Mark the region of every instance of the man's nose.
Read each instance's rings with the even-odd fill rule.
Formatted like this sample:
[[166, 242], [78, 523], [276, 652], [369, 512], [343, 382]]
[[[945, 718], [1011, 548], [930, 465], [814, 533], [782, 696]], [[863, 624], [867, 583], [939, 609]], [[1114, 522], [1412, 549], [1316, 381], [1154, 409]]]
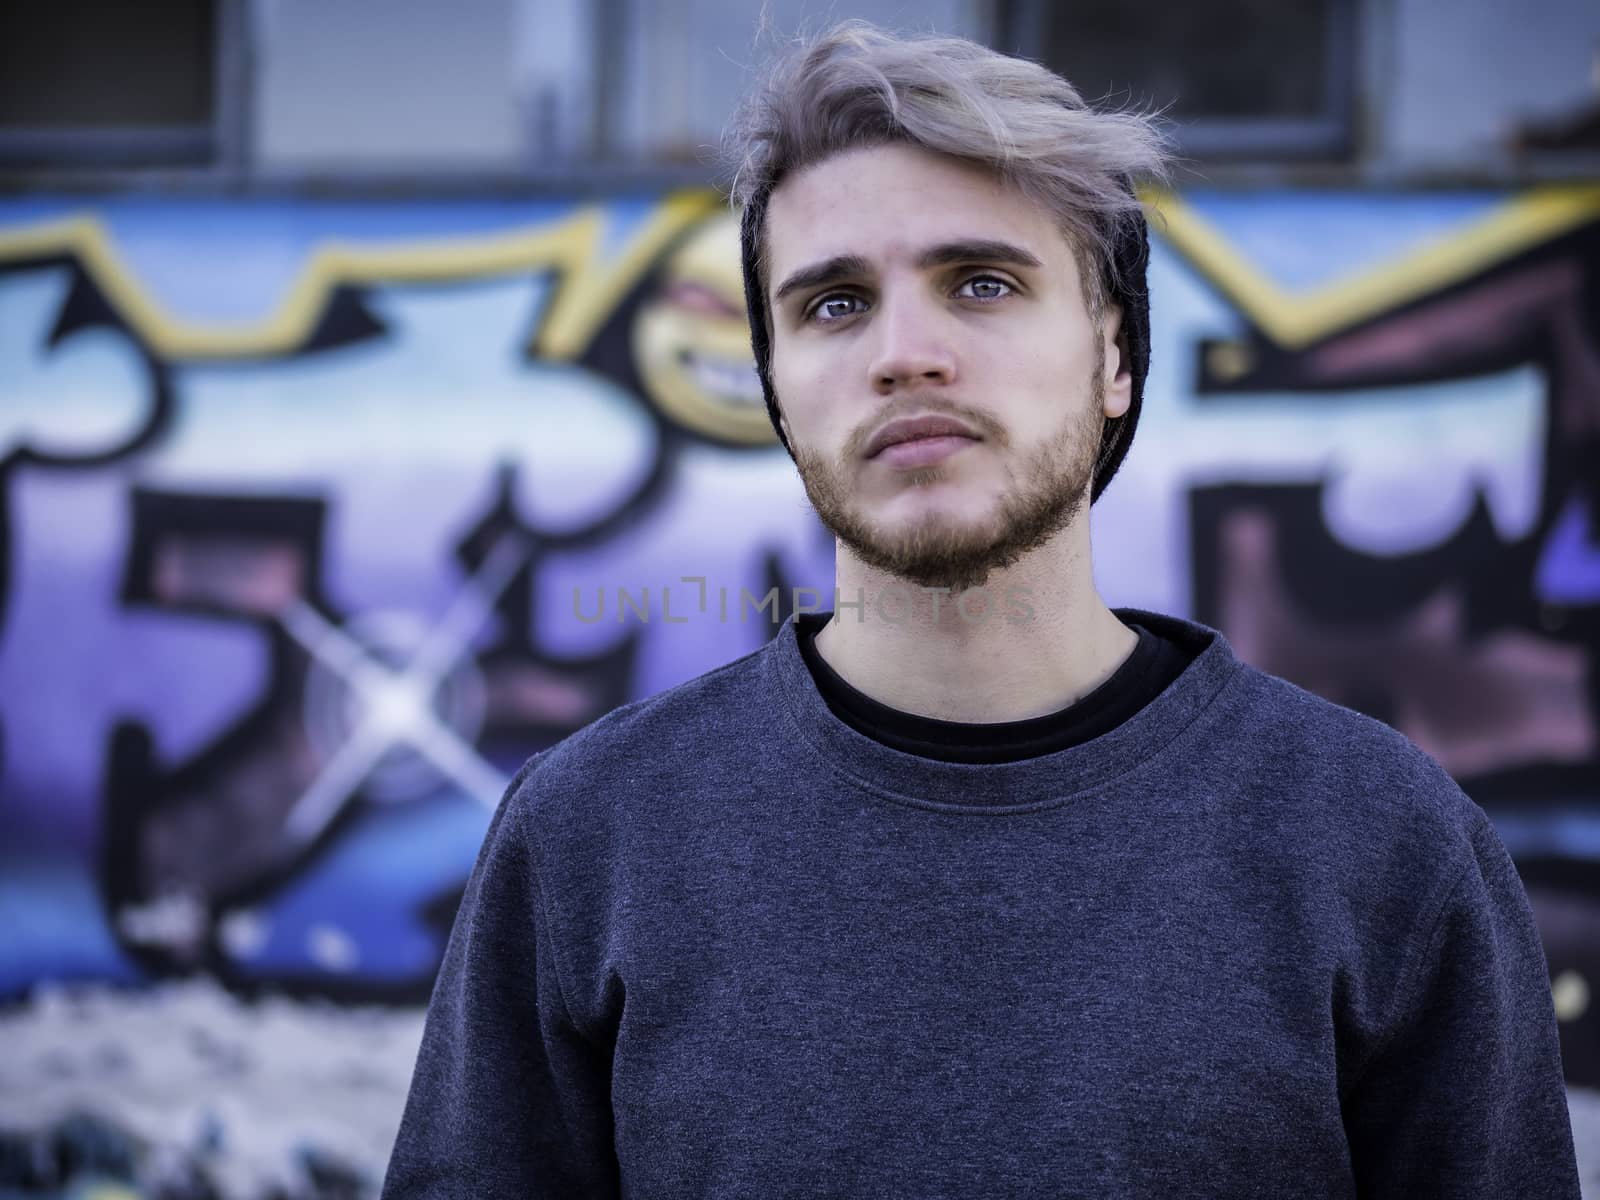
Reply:
[[868, 367], [871, 385], [879, 394], [886, 395], [898, 389], [931, 383], [948, 384], [956, 380], [956, 357], [944, 313], [923, 296], [902, 296], [894, 298], [881, 297], [870, 334], [873, 341]]

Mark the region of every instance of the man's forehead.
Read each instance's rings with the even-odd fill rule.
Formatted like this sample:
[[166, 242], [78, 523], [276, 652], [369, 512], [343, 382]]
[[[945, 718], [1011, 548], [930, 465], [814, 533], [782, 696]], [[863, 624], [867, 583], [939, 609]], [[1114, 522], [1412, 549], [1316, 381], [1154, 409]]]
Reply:
[[918, 262], [936, 247], [960, 243], [994, 242], [1015, 245], [1046, 261], [1069, 248], [1051, 214], [986, 168], [912, 147], [894, 144], [842, 152], [796, 172], [775, 189], [768, 204], [764, 235], [769, 280], [778, 273], [830, 258], [854, 257], [880, 267]]

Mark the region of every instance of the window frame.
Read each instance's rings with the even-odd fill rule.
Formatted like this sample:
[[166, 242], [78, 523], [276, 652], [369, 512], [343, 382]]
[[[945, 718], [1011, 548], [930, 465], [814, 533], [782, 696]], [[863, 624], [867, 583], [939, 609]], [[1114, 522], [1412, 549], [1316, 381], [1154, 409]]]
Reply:
[[[1356, 87], [1361, 67], [1358, 42], [1361, 0], [1329, 0], [1323, 38], [1324, 84], [1320, 113], [1313, 117], [1171, 120], [1171, 130], [1181, 156], [1207, 161], [1265, 161], [1348, 160], [1356, 152]], [[1052, 0], [1000, 0], [995, 9], [994, 46], [1050, 65], [1044, 56], [1044, 31]]]
[[98, 170], [129, 168], [157, 170], [240, 166], [246, 153], [249, 58], [248, 0], [214, 0], [214, 33], [210, 59], [213, 81], [212, 119], [206, 123], [115, 127], [0, 127], [0, 168], [34, 169], [47, 168]]

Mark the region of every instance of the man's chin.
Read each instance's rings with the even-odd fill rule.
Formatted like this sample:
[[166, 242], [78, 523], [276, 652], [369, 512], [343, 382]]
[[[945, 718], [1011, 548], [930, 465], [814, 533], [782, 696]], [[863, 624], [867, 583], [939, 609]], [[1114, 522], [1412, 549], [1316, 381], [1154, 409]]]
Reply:
[[945, 522], [925, 524], [916, 530], [902, 530], [893, 535], [862, 536], [858, 531], [834, 531], [863, 563], [914, 586], [958, 592], [982, 586], [996, 569], [1005, 566], [1004, 552], [987, 530], [973, 529], [957, 530]]
[[1033, 497], [1031, 503], [1009, 504], [992, 497], [986, 511], [973, 494], [943, 496], [902, 494], [880, 502], [845, 501], [846, 491], [826, 472], [801, 472], [814, 508], [827, 529], [865, 565], [914, 586], [960, 592], [985, 585], [995, 571], [1010, 566], [1058, 530], [1066, 514], [1061, 503], [1043, 503], [1044, 497]]

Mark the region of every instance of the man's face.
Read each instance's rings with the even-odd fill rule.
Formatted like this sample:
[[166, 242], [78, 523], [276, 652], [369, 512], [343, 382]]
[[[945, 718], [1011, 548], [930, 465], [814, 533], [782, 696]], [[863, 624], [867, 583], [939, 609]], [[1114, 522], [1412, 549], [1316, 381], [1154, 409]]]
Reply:
[[1126, 412], [1132, 384], [1116, 346], [1119, 314], [1112, 309], [1097, 328], [1085, 306], [1074, 252], [1048, 213], [979, 168], [908, 146], [892, 144], [835, 155], [786, 179], [771, 197], [766, 226], [768, 303], [772, 322], [772, 379], [806, 491], [826, 526], [868, 564], [915, 583], [958, 590], [983, 584], [990, 571], [1013, 563], [1071, 523], [1086, 505], [1103, 418]]

